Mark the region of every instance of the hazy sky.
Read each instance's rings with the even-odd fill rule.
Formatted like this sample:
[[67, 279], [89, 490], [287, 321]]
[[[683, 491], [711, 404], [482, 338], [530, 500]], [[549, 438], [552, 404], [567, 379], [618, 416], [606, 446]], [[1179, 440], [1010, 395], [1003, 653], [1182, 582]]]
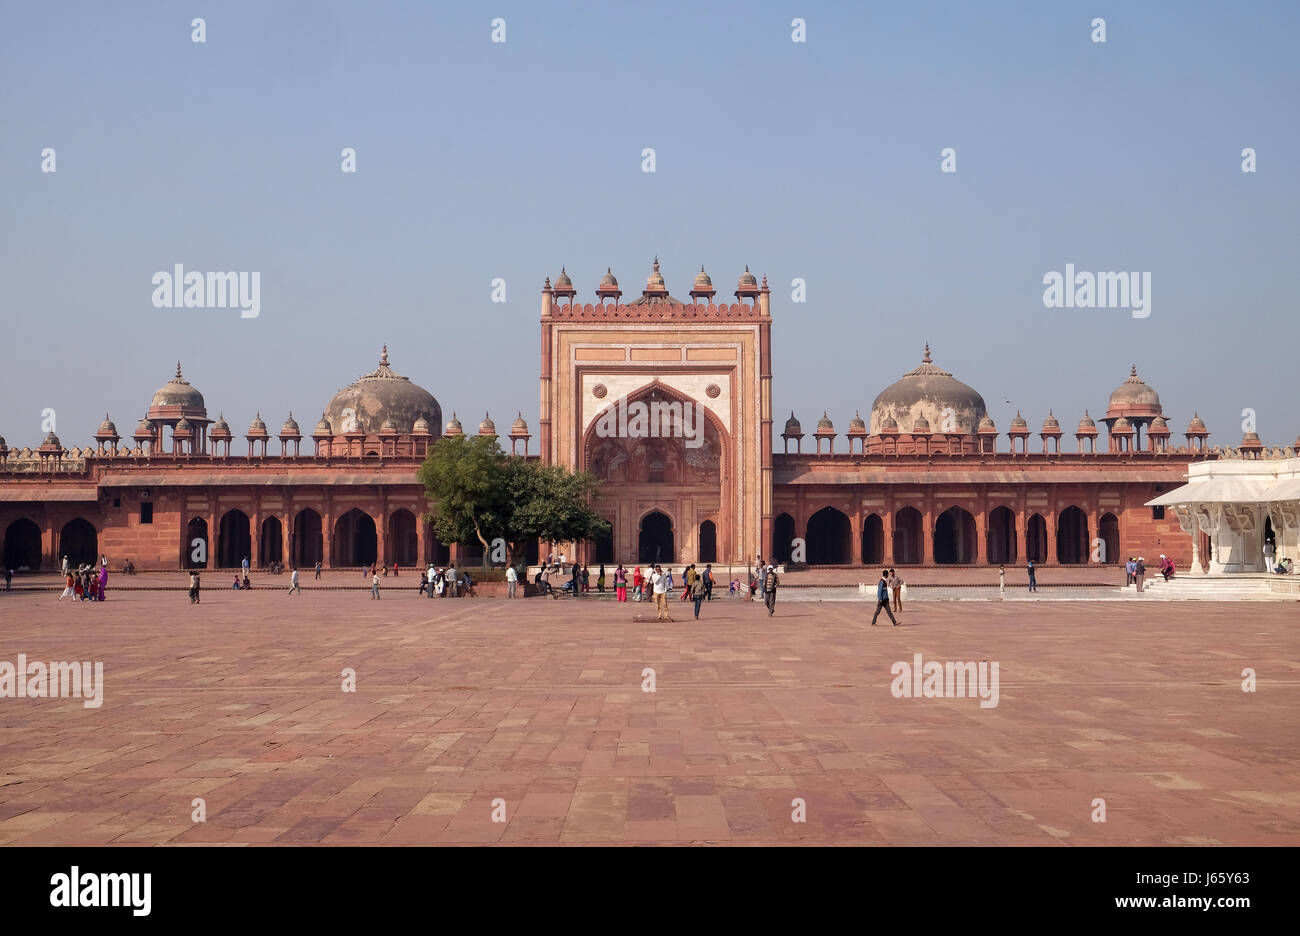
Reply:
[[[501, 428], [520, 410], [537, 431], [540, 285], [564, 264], [587, 302], [608, 265], [634, 298], [658, 253], [670, 291], [683, 300], [701, 263], [728, 298], [745, 264], [772, 284], [776, 432], [792, 408], [810, 430], [825, 409], [841, 431], [932, 344], [935, 361], [982, 392], [1001, 432], [1019, 407], [1035, 432], [1051, 405], [1069, 434], [1087, 406], [1096, 418], [1133, 363], [1160, 394], [1176, 438], [1197, 409], [1219, 444], [1240, 441], [1243, 408], [1255, 409], [1264, 442], [1288, 445], [1300, 432], [1296, 390], [1300, 137], [1300, 3], [1280, 2], [775, 3], [546, 3], [218, 2], [30, 3], [0, 1], [0, 432], [13, 447], [40, 443], [42, 409], [54, 408], [65, 446], [87, 444], [106, 409], [127, 436], [181, 358], [188, 378], [241, 435], [258, 409], [274, 431], [291, 409], [307, 434], [335, 390], [373, 368], [386, 341], [394, 369], [423, 385], [470, 427], [489, 409]], [[188, 270], [261, 272], [261, 316], [244, 320], [236, 309], [155, 309], [151, 276], [181, 263]], [[1044, 308], [1044, 273], [1141, 270], [1153, 277], [1149, 318], [1116, 309]], [[357, 173], [340, 171], [342, 148], [356, 148]], [[807, 280], [807, 303], [791, 303], [792, 278]], [[493, 16], [506, 19], [506, 43], [490, 42]], [[956, 148], [956, 173], [941, 173], [942, 148]], [[492, 278], [505, 278], [508, 302], [491, 302]], [[1258, 172], [1241, 172], [1244, 147], [1256, 149]], [[206, 19], [206, 43], [190, 41], [194, 16]], [[791, 42], [793, 18], [806, 19], [807, 42]], [[57, 172], [41, 172], [43, 148], [55, 148]], [[656, 173], [642, 172], [642, 148], [656, 149]], [[1090, 40], [1097, 16], [1106, 18], [1106, 43]]]

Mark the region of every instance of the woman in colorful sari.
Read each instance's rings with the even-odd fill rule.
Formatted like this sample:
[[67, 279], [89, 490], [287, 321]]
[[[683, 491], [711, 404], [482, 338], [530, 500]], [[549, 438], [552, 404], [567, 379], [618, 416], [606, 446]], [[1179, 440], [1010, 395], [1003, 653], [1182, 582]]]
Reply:
[[105, 601], [106, 586], [108, 577], [108, 571], [106, 563], [101, 564], [99, 575], [98, 600]]

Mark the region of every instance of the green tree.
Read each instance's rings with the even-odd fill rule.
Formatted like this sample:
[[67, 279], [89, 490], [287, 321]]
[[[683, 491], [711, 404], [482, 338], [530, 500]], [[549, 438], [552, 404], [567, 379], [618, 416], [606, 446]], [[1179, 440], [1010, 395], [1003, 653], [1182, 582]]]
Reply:
[[588, 539], [609, 530], [609, 524], [590, 505], [599, 484], [588, 474], [504, 454], [494, 437], [478, 436], [446, 437], [435, 443], [418, 475], [429, 497], [437, 502], [436, 513], [431, 515], [436, 533], [443, 543], [482, 543], [486, 565], [494, 538], [505, 541], [511, 565], [529, 540], [572, 541]]

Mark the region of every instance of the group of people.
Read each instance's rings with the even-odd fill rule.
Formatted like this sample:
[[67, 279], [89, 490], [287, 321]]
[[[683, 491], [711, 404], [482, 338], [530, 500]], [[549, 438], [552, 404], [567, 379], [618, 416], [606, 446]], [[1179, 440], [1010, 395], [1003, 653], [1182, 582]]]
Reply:
[[[106, 560], [101, 560], [98, 570], [91, 564], [83, 564], [74, 569], [69, 566], [66, 555], [63, 560], [63, 572], [65, 580], [65, 587], [58, 600], [68, 597], [82, 601], [105, 601], [108, 572]], [[8, 590], [10, 575], [6, 573], [6, 590]]]
[[[441, 568], [431, 565], [420, 573], [419, 594], [431, 597], [477, 597], [474, 580], [467, 570], [458, 572], [453, 563], [445, 568]], [[379, 577], [372, 572], [372, 597], [378, 598]], [[515, 597], [511, 586], [508, 597]]]

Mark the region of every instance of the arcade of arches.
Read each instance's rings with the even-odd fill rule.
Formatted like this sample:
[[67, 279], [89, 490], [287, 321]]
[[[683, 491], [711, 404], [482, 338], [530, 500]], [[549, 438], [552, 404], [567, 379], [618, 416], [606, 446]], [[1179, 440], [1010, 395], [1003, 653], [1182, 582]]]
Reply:
[[1124, 561], [1119, 549], [1121, 521], [1114, 510], [1088, 511], [1073, 502], [1051, 509], [1017, 511], [1007, 504], [997, 504], [981, 514], [974, 505], [932, 506], [928, 525], [925, 503], [896, 505], [893, 510], [864, 508], [855, 516], [848, 504], [815, 507], [801, 522], [788, 509], [775, 516], [770, 556], [779, 562], [790, 562], [801, 538], [807, 565], [907, 566], [912, 565], [1014, 565], [1031, 560], [1040, 565], [1116, 564]]

